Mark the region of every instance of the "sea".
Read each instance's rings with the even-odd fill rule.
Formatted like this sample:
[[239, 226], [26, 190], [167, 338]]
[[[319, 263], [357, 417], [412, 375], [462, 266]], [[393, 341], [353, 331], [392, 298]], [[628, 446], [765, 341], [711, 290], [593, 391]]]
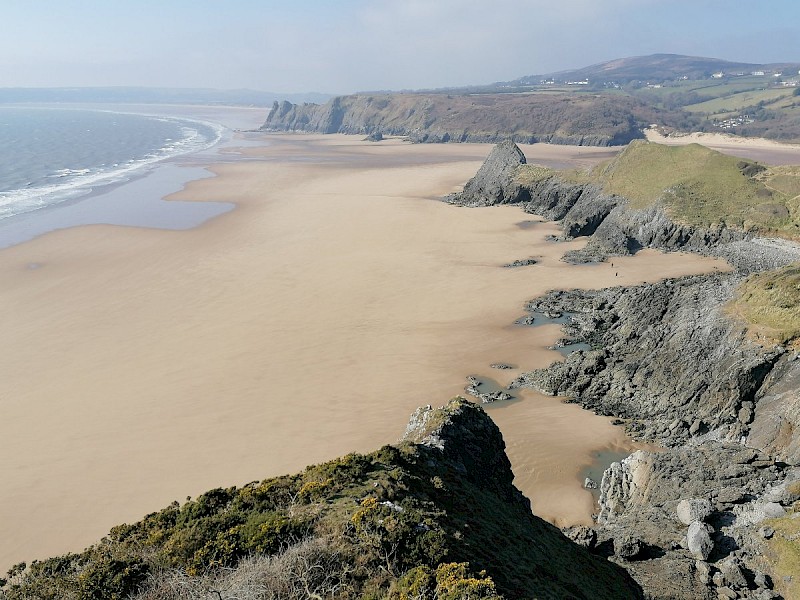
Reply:
[[220, 141], [225, 128], [216, 123], [186, 118], [80, 108], [0, 106], [0, 223], [16, 216], [43, 210], [74, 200], [110, 185], [135, 179], [166, 159], [194, 153], [210, 148]]

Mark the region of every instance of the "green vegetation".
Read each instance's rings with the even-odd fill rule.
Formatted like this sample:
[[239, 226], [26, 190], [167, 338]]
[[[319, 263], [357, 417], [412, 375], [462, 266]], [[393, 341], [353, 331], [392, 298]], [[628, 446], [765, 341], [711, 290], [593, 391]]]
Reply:
[[696, 104], [685, 106], [684, 109], [690, 112], [700, 113], [712, 115], [716, 113], [727, 113], [735, 111], [741, 111], [749, 107], [757, 107], [759, 103], [771, 103], [783, 98], [787, 98], [793, 94], [790, 88], [771, 88], [752, 91], [744, 91], [706, 101]]
[[417, 437], [432, 435], [449, 445], [445, 451], [407, 442], [365, 455], [354, 454], [306, 469], [303, 473], [251, 483], [240, 488], [214, 489], [180, 506], [177, 502], [133, 524], [117, 526], [99, 543], [82, 552], [19, 565], [10, 571], [0, 593], [2, 600], [111, 599], [158, 600], [206, 597], [233, 598], [311, 598], [452, 600], [580, 596], [575, 590], [592, 590], [593, 598], [636, 597], [634, 584], [622, 570], [566, 541], [558, 530], [533, 516], [520, 493], [511, 486], [512, 476], [499, 431], [480, 407], [457, 398], [444, 409], [427, 413], [426, 427]]
[[800, 345], [800, 265], [794, 264], [779, 270], [757, 274], [750, 277], [740, 286], [737, 296], [731, 304], [730, 311], [746, 321], [751, 332], [756, 338], [773, 343]]
[[523, 186], [530, 186], [540, 181], [551, 177], [555, 175], [556, 171], [550, 168], [544, 166], [533, 164], [526, 164], [518, 166], [515, 178], [517, 183]]
[[721, 224], [791, 238], [800, 238], [800, 197], [796, 194], [800, 184], [800, 167], [767, 168], [757, 163], [722, 154], [697, 144], [682, 146], [668, 146], [636, 140], [611, 161], [596, 168], [588, 174], [572, 172], [563, 173], [565, 178], [576, 182], [600, 184], [606, 192], [626, 197], [633, 208], [644, 208], [657, 202], [661, 202], [672, 218], [688, 224], [707, 227]]
[[[768, 520], [767, 524], [775, 530], [773, 537], [767, 542], [769, 550], [770, 558], [775, 563], [775, 573], [782, 576], [776, 579], [776, 589], [780, 591], [786, 600], [800, 600], [800, 582], [796, 581], [796, 577], [800, 570], [800, 513], [795, 510], [784, 518]], [[785, 580], [784, 576], [792, 576], [793, 580]]]

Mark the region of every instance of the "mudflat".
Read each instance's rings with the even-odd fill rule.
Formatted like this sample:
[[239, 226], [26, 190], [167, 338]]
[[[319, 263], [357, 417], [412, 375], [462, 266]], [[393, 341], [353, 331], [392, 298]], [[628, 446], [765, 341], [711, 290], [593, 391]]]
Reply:
[[[420, 404], [441, 404], [463, 391], [466, 375], [481, 374], [507, 383], [519, 370], [494, 371], [488, 365], [501, 360], [529, 370], [561, 357], [547, 348], [561, 335], [556, 326], [515, 327], [526, 300], [553, 288], [598, 288], [726, 268], [724, 263], [692, 255], [645, 252], [608, 264], [575, 267], [559, 261], [564, 252], [584, 242], [547, 242], [557, 226], [533, 219], [515, 207], [464, 209], [436, 201], [472, 176], [490, 150], [490, 145], [410, 145], [390, 140], [376, 145], [346, 136], [270, 135], [264, 148], [247, 147], [239, 157], [211, 168], [218, 176], [191, 182], [171, 199], [234, 202], [238, 208], [192, 230], [174, 231], [99, 225], [59, 230], [0, 252], [3, 381], [0, 396], [0, 453], [4, 458], [0, 516], [0, 571], [17, 562], [83, 548], [106, 533], [110, 527], [214, 487], [236, 485], [288, 472], [353, 451], [366, 451], [400, 439], [409, 414]], [[529, 393], [519, 401], [488, 408], [504, 434], [519, 487], [532, 499], [534, 512], [561, 525], [587, 521], [593, 509], [591, 495], [580, 487], [579, 474], [596, 452], [634, 447], [618, 427], [573, 405]], [[541, 162], [587, 166], [608, 157], [608, 149], [539, 146], [522, 148]], [[501, 265], [531, 256], [538, 264], [512, 269]]]

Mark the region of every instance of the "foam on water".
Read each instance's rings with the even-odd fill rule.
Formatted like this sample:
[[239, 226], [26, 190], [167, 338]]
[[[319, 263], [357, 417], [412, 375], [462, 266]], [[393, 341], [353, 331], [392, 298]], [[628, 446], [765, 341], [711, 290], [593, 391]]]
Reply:
[[[25, 108], [0, 108], [0, 125], [8, 130], [6, 135], [0, 130], [0, 200], [0, 220], [55, 205], [87, 194], [97, 187], [129, 180], [162, 160], [211, 148], [221, 139], [224, 129], [221, 125], [198, 120], [96, 110]], [[92, 133], [92, 115], [97, 119], [99, 135], [87, 136], [83, 133]], [[107, 163], [108, 156], [119, 162]], [[76, 164], [63, 164], [68, 161]]]

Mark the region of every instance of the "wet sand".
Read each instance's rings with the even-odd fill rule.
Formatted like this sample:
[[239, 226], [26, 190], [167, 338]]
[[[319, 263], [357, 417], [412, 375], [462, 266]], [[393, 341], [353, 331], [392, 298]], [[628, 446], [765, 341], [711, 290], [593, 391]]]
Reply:
[[[3, 457], [3, 493], [0, 497], [0, 571], [17, 561], [78, 550], [102, 536], [113, 526], [214, 487], [236, 485], [292, 471], [352, 451], [368, 451], [400, 438], [409, 414], [420, 404], [442, 404], [463, 390], [466, 374], [477, 373], [501, 380], [515, 373], [490, 370], [489, 363], [503, 360], [529, 370], [561, 357], [545, 348], [561, 335], [556, 327], [514, 327], [526, 300], [551, 288], [599, 288], [721, 268], [721, 263], [697, 256], [643, 252], [610, 265], [569, 266], [559, 256], [583, 242], [560, 244], [545, 241], [555, 224], [516, 225], [531, 218], [515, 207], [464, 209], [433, 201], [472, 177], [491, 147], [487, 145], [410, 145], [393, 141], [373, 145], [345, 136], [272, 136], [265, 148], [246, 148], [245, 159], [214, 166], [217, 177], [194, 181], [171, 199], [232, 202], [238, 207], [195, 229], [176, 231], [97, 225], [60, 230], [0, 252], [3, 381], [0, 390], [0, 453]], [[520, 488], [533, 499], [534, 512], [561, 524], [587, 520], [593, 508], [590, 494], [580, 488], [579, 473], [598, 450], [629, 448], [631, 443], [607, 420], [555, 399], [529, 394], [521, 401], [488, 409], [503, 431]], [[592, 149], [553, 147], [553, 160], [592, 162]], [[500, 265], [534, 255], [540, 263], [509, 270]]]

